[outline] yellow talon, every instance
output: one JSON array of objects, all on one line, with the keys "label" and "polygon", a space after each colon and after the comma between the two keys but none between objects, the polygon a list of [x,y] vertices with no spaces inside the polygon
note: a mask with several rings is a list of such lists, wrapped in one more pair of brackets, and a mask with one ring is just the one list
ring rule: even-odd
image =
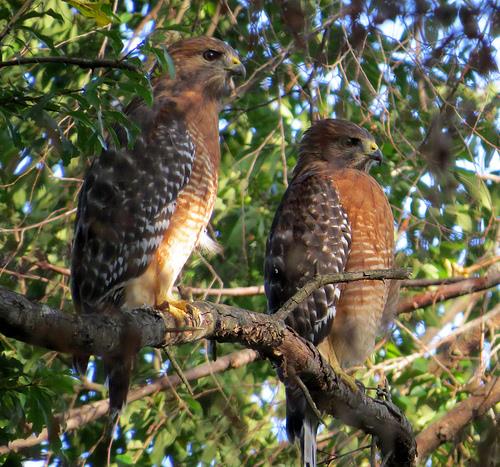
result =
[{"label": "yellow talon", "polygon": [[189,302],[185,300],[170,300],[168,301],[170,308],[170,310],[176,313],[176,312],[184,314],[187,313]]},{"label": "yellow talon", "polygon": [[184,300],[168,299],[161,302],[158,306],[159,309],[163,311],[167,311],[174,316],[175,320],[182,322],[185,320],[185,316],[187,312],[188,302]]},{"label": "yellow talon", "polygon": [[352,392],[356,392],[360,389],[359,388],[354,377],[342,370],[336,374],[351,388]]},{"label": "yellow talon", "polygon": [[329,353],[329,362],[336,375],[341,379],[350,387],[353,392],[358,392],[359,388],[354,377],[348,374],[341,366],[338,360],[334,351]]}]

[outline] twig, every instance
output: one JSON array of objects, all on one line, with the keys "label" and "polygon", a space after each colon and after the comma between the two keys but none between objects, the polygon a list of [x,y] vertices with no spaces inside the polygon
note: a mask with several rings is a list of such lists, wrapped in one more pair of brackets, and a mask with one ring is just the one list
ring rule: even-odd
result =
[{"label": "twig", "polygon": [[326,424],[322,418],[322,416],[310,394],[309,391],[306,386],[302,381],[299,376],[295,376],[294,378],[294,382],[299,386],[309,406],[315,415],[318,420],[323,424],[326,425]]},{"label": "twig", "polygon": [[218,26],[220,19],[221,5],[222,7],[220,0],[217,4],[215,12],[211,15],[211,18],[209,26],[206,31],[204,35],[211,37],[214,33]]},{"label": "twig", "polygon": [[318,288],[327,284],[334,283],[340,283],[365,280],[407,279],[410,275],[412,270],[405,268],[400,268],[396,269],[376,270],[329,274],[318,276],[309,282],[294,294],[274,315],[278,319],[284,320],[293,309],[307,298]]},{"label": "twig", "polygon": [[466,323],[448,334],[442,338],[432,342],[426,345],[426,349],[418,352],[389,360],[373,366],[369,371],[372,372],[379,370],[383,370],[384,372],[395,371],[400,371],[417,359],[423,356],[428,352],[431,352],[448,342],[452,341],[456,337],[484,324],[496,326],[500,315],[500,304],[487,313],[473,320]]},{"label": "twig", "polygon": [[13,26],[25,12],[26,11],[30,8],[34,0],[26,0],[19,10],[18,10],[4,28],[0,33],[0,45],[1,43],[5,37],[10,31]]},{"label": "twig", "polygon": [[137,26],[134,29],[132,37],[128,40],[130,44],[135,38],[139,36],[148,22],[156,20],[159,12],[161,8],[164,4],[166,0],[159,0],[153,8],[149,12],[146,16],[144,16]]},{"label": "twig", "polygon": [[0,268],[0,275],[2,274],[6,274],[11,275],[18,278],[29,279],[35,280],[46,283],[50,282],[49,279],[37,275],[22,273],[5,268]]},{"label": "twig", "polygon": [[44,220],[34,224],[24,227],[2,228],[0,226],[0,232],[9,233],[15,233],[19,232],[22,233],[28,230],[34,229],[45,225],[52,222],[71,215],[76,212],[76,207],[54,217],[50,217]]},{"label": "twig", "polygon": [[[212,362],[200,365],[185,372],[185,376],[188,381],[193,381],[212,374],[243,366],[257,359],[259,355],[254,351],[245,349],[219,358],[216,362]],[[69,411],[69,412],[55,415],[55,420],[59,423],[64,424],[66,432],[77,430],[83,426],[102,417],[108,413],[109,407],[109,399],[104,399]],[[145,385],[130,392],[127,399],[128,404],[135,401],[156,393],[160,391],[169,390],[178,386],[182,383],[181,379],[176,375],[171,376],[164,376],[154,381],[150,384]],[[45,427],[38,436],[25,439],[19,439],[11,442],[6,446],[0,446],[0,455],[13,451],[14,452],[40,444],[48,440],[48,431]]]},{"label": "twig", "polygon": [[195,396],[193,390],[185,376],[177,361],[171,351],[167,348],[164,349],[164,350],[168,357],[170,362],[176,373],[183,383],[191,396]]},{"label": "twig", "polygon": [[[254,286],[227,288],[209,288],[199,287],[183,286],[184,290],[194,295],[221,296],[250,296],[264,294],[264,285],[256,285]],[[460,277],[447,277],[449,278],[429,279],[409,279],[401,280],[401,287],[412,288],[422,288],[426,287],[460,283],[477,279],[478,278]],[[65,272],[61,272],[61,274],[65,274]]]},{"label": "twig", "polygon": [[401,287],[414,288],[420,288],[434,286],[438,286],[463,282],[469,279],[468,277],[452,277],[433,279],[424,279],[426,278],[418,279],[413,279],[405,280],[401,281]]},{"label": "twig", "polygon": [[19,58],[0,62],[0,68],[12,66],[18,66],[32,64],[38,64],[55,63],[69,65],[75,65],[84,68],[92,69],[99,68],[111,68],[124,69],[141,73],[141,69],[127,62],[107,59],[91,59],[71,57],[55,56],[48,56],[46,57],[33,57]]},{"label": "twig", "polygon": [[500,283],[500,272],[493,272],[482,277],[476,278],[472,278],[453,284],[443,286],[435,291],[431,291],[411,297],[400,300],[397,307],[397,314],[413,311],[414,309],[421,308],[431,305],[441,301],[484,290],[494,287]]},{"label": "twig", "polygon": [[[231,296],[235,297],[240,296],[248,296],[261,295],[265,293],[263,285],[259,285],[243,287],[224,288],[202,287],[195,287],[182,285],[182,289],[188,294],[196,295],[217,296]],[[401,280],[401,287],[414,288],[420,288],[432,286],[436,286],[459,283],[474,280],[479,278],[459,277],[447,277],[449,278],[429,279],[411,279]],[[46,261],[40,261],[32,264],[44,270],[51,270],[65,276],[69,276],[70,272],[69,268],[65,268],[60,266],[54,265]],[[419,295],[413,296],[419,300]],[[31,228],[39,225],[37,224],[34,226],[28,226]]]},{"label": "twig", "polygon": [[293,40],[289,45],[282,49],[280,53],[272,58],[267,62],[254,71],[247,81],[238,87],[234,93],[235,97],[241,96],[247,92],[255,84],[261,80],[260,73],[265,72],[269,75],[273,73],[276,68],[287,58],[289,53],[293,46]]},{"label": "twig", "polygon": [[494,174],[482,173],[476,173],[475,175],[480,178],[484,180],[487,180],[492,181],[495,183],[500,183],[500,176]]},{"label": "twig", "polygon": [[190,0],[183,0],[183,2],[179,8],[175,19],[174,24],[180,24],[184,15],[185,15],[186,11],[188,11],[190,6]]},{"label": "twig", "polygon": [[[254,286],[227,288],[207,288],[199,287],[183,286],[183,289],[194,295],[221,296],[251,296],[264,294],[264,285],[256,285]],[[401,287],[414,288],[419,288],[459,283],[470,281],[471,278],[465,277],[448,277],[450,278],[430,279],[411,279],[401,280]],[[61,274],[66,274],[62,270]]]},{"label": "twig", "polygon": [[60,266],[54,265],[46,261],[40,261],[33,264],[43,270],[51,270],[60,274],[61,275],[65,276],[69,276],[70,272],[69,268],[67,268]]},{"label": "twig", "polygon": [[222,296],[220,295],[229,296],[250,296],[264,294],[264,286],[260,285],[260,286],[237,287],[231,288],[203,288],[197,287],[183,286],[183,290],[194,295],[205,295]]}]

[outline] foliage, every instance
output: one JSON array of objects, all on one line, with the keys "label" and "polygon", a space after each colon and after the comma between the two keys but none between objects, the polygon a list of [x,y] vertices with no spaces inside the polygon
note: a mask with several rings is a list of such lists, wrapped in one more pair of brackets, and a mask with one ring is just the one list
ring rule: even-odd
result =
[{"label": "foliage", "polygon": [[[338,2],[300,0],[247,2],[147,1],[108,2],[39,0],[24,2],[9,0],[0,6],[1,60],[47,56],[123,60],[139,68],[137,72],[108,67],[88,69],[56,63],[1,67],[0,98],[0,245],[0,284],[57,307],[72,311],[66,276],[76,196],[87,165],[113,135],[112,124],[125,125],[132,145],[137,129],[122,111],[137,96],[151,103],[148,57],[159,61],[162,74],[173,72],[164,45],[180,35],[216,34],[241,51],[252,86],[221,113],[222,162],[219,194],[211,224],[225,254],[208,260],[195,254],[183,274],[182,285],[232,287],[261,284],[266,234],[296,158],[296,142],[314,117],[335,116],[350,119],[368,128],[380,143],[387,163],[374,175],[387,190],[395,215],[399,263],[413,268],[415,277],[437,278],[482,273],[494,260],[498,229],[494,211],[500,191],[494,189],[500,163],[498,151],[498,86],[493,41],[500,21],[493,2],[396,1]],[[284,442],[283,394],[272,368],[264,361],[193,382],[194,397],[183,387],[132,403],[126,409],[110,455],[113,465],[219,464],[224,465],[289,465],[298,453]],[[402,316],[362,379],[373,386],[385,372],[395,399],[419,431],[465,398],[475,382],[494,374],[497,358],[494,338],[487,327],[475,346],[447,360],[424,350],[451,329],[498,307],[496,295],[480,293]],[[52,441],[8,456],[14,464],[26,459],[46,459],[51,463],[101,465],[106,454],[98,443],[105,427],[103,420],[57,437],[52,414],[106,397],[101,385],[81,385],[71,372],[69,357],[39,350],[3,337],[0,341],[0,446],[50,427]],[[481,442],[496,428],[489,414],[469,425],[455,442],[442,445],[431,457],[434,465],[448,463],[468,465],[479,461]],[[319,439],[323,457],[339,454],[338,465],[367,462],[369,440],[330,419]],[[173,372],[157,352],[145,351],[139,356],[133,383],[140,386],[161,371]],[[204,363],[207,358],[203,343],[172,350],[183,370]],[[225,302],[264,312],[265,298],[258,296],[226,298]],[[103,383],[100,362],[93,369],[95,383]],[[220,355],[234,350],[234,346],[219,345]]]}]

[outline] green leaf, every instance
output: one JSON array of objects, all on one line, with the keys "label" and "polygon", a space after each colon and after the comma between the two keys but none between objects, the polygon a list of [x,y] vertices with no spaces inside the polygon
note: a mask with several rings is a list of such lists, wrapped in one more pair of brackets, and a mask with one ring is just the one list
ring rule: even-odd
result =
[{"label": "green leaf", "polygon": [[135,465],[135,464],[131,455],[127,454],[119,454],[114,458],[120,463],[118,464],[131,465]]},{"label": "green leaf", "polygon": [[467,172],[463,170],[457,170],[456,175],[457,179],[463,184],[474,199],[479,202],[481,206],[486,208],[491,211],[492,209],[492,203],[490,193],[483,180],[473,173]]},{"label": "green leaf", "polygon": [[58,13],[51,8],[50,8],[43,11],[43,14],[50,16],[55,19],[60,23],[63,24],[65,21],[61,14]]},{"label": "green leaf", "polygon": [[77,9],[81,13],[85,16],[92,19],[96,22],[98,26],[105,26],[112,22],[112,19],[109,13],[104,11],[106,11],[104,7],[110,3],[109,0],[99,0],[95,1],[89,0],[63,0]]}]

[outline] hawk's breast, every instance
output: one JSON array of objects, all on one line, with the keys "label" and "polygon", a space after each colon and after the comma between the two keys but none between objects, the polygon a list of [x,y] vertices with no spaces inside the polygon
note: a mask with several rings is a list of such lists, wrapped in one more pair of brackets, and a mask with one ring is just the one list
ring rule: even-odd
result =
[{"label": "hawk's breast", "polygon": [[189,130],[196,147],[196,153],[191,174],[189,181],[180,192],[176,200],[176,205],[167,230],[155,255],[153,260],[144,274],[133,281],[126,288],[126,294],[125,307],[130,308],[146,304],[153,305],[159,305],[169,297],[177,277],[197,244],[202,233],[210,219],[217,195],[218,177],[219,149],[207,147],[200,136],[200,131],[189,126]]}]

